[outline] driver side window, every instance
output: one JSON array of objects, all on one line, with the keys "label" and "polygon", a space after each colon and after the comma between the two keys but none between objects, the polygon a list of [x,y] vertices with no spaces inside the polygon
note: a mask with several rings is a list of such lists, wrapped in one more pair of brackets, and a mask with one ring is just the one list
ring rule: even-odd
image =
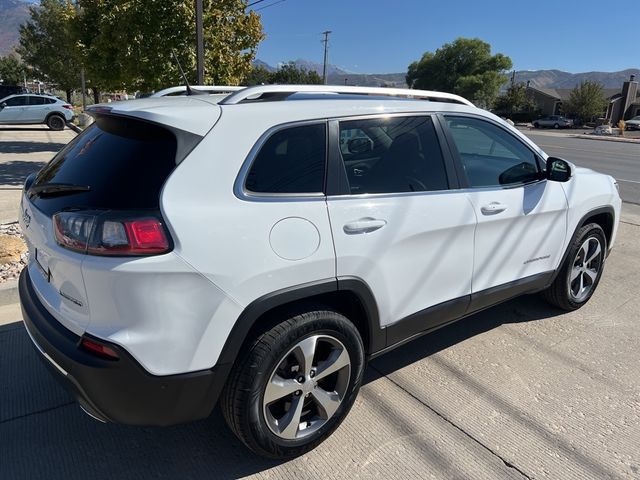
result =
[{"label": "driver side window", "polygon": [[522,184],[541,179],[541,173],[534,153],[515,137],[497,126],[483,120],[465,117],[446,116],[448,127],[458,152],[464,172],[471,187],[510,186]]}]

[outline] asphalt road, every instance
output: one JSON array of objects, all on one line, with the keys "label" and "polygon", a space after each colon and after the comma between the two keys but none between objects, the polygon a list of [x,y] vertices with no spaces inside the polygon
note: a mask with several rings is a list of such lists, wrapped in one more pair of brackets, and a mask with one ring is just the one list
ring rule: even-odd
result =
[{"label": "asphalt road", "polygon": [[522,131],[528,136],[549,155],[564,158],[578,165],[611,175],[618,180],[623,201],[640,204],[640,143],[619,143],[610,141],[596,140],[569,137],[566,133],[559,133],[528,131]]}]

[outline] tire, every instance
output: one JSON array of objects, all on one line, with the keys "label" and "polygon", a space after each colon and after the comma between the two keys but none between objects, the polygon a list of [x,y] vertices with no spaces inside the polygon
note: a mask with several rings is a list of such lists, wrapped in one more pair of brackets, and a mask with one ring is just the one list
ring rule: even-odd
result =
[{"label": "tire", "polygon": [[537,129],[541,127],[540,126],[538,122],[536,122],[532,125],[535,126],[533,127]]},{"label": "tire", "polygon": [[554,125],[554,129],[559,129],[560,127],[558,123],[555,123]]},{"label": "tire", "polygon": [[[567,311],[572,311],[578,309],[588,302],[596,289],[603,271],[607,249],[606,238],[603,229],[597,224],[591,223],[582,227],[577,233],[569,248],[567,256],[553,283],[547,289],[542,292],[542,296],[551,304]],[[588,261],[584,262],[585,256]],[[575,277],[572,281],[571,276]]]},{"label": "tire", "polygon": [[46,121],[47,125],[51,130],[58,131],[63,130],[65,125],[65,120],[62,116],[57,114],[53,114],[48,117]]},{"label": "tire", "polygon": [[[319,308],[298,313],[292,312],[286,319],[255,339],[233,368],[221,397],[221,410],[228,425],[235,435],[253,452],[269,458],[282,459],[297,457],[313,449],[328,437],[340,424],[351,408],[361,385],[365,364],[364,348],[358,330],[346,317],[332,310]],[[312,344],[315,352],[310,366],[319,367],[317,372],[305,366],[303,352],[310,352]],[[323,369],[327,372],[332,364],[336,370],[321,377]],[[302,416],[295,417],[297,404],[302,410]],[[271,382],[277,375],[280,382]],[[344,353],[348,363],[340,367],[345,361]]]}]

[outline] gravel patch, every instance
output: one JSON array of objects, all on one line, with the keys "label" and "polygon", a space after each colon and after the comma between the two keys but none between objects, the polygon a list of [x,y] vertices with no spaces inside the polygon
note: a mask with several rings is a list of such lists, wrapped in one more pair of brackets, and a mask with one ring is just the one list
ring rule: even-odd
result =
[{"label": "gravel patch", "polygon": [[[19,239],[24,245],[24,251],[6,263],[0,263],[0,284],[13,280],[18,278],[21,271],[27,264],[28,260],[28,251],[27,251],[19,224],[16,222],[7,224],[0,225],[0,238]],[[12,241],[11,243],[16,243]]]}]

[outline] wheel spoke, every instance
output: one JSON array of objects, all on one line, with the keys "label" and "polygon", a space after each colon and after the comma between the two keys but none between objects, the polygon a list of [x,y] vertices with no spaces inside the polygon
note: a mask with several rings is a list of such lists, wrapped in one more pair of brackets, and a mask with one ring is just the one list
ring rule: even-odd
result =
[{"label": "wheel spoke", "polygon": [[288,395],[292,395],[295,391],[300,389],[300,385],[295,379],[285,379],[276,374],[267,385],[264,396],[264,400],[265,404],[269,404]]},{"label": "wheel spoke", "polygon": [[580,251],[582,252],[582,264],[584,265],[588,252],[588,246],[589,242],[588,241],[582,244]]},{"label": "wheel spoke", "polygon": [[318,336],[312,336],[300,342],[297,347],[298,358],[301,363],[301,372],[308,376],[311,371],[315,354],[317,340]]},{"label": "wheel spoke", "polygon": [[292,439],[296,438],[300,423],[300,421],[304,403],[304,399],[303,395],[298,397],[293,397],[292,404],[286,415],[278,421],[278,425],[280,428],[281,435],[286,438]]},{"label": "wheel spoke", "polygon": [[584,269],[584,274],[588,276],[591,282],[591,284],[594,284],[597,276],[597,270],[593,269],[586,269],[585,271]]},{"label": "wheel spoke", "polygon": [[582,270],[578,267],[573,267],[571,273],[570,281],[573,282],[580,274]]},{"label": "wheel spoke", "polygon": [[594,252],[590,257],[585,260],[584,264],[587,265],[592,261],[599,255],[601,251],[601,247],[599,242],[596,243],[596,248]]},{"label": "wheel spoke", "polygon": [[312,395],[317,405],[324,415],[326,419],[330,419],[338,408],[341,402],[337,393],[333,392],[329,392],[319,387],[318,387],[313,390]]},{"label": "wheel spoke", "polygon": [[578,293],[579,295],[583,292],[584,288],[584,274],[583,272],[580,276],[579,288]]},{"label": "wheel spoke", "polygon": [[349,365],[350,363],[349,355],[345,349],[338,350],[336,349],[331,354],[328,359],[318,365],[315,377],[316,381],[318,381],[328,376]]}]

